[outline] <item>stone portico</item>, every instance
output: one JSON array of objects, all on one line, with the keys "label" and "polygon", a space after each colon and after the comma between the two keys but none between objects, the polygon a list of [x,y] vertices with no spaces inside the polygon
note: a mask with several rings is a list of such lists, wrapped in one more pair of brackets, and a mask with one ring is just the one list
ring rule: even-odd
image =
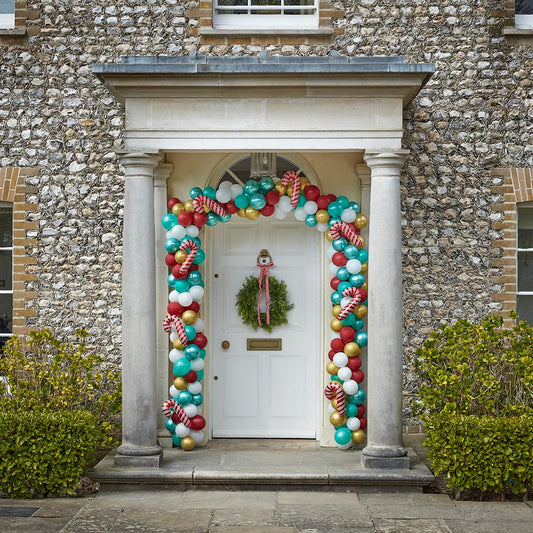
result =
[{"label": "stone portico", "polygon": [[369,425],[362,461],[365,468],[409,469],[411,463],[401,439],[402,363],[402,298],[400,174],[408,150],[402,148],[403,110],[432,75],[433,65],[408,63],[401,57],[260,57],[126,57],[121,63],[93,65],[93,71],[126,107],[125,148],[120,158],[125,172],[123,268],[123,428],[122,443],[114,460],[115,467],[159,467],[162,456],[156,433],[161,423],[160,405],[167,397],[167,337],[160,328],[165,311],[167,288],[159,222],[166,209],[166,182],[175,170],[168,157],[172,153],[238,152],[357,153],[362,158],[356,172],[360,179],[362,212],[369,214],[369,298],[367,368],[367,406]]}]

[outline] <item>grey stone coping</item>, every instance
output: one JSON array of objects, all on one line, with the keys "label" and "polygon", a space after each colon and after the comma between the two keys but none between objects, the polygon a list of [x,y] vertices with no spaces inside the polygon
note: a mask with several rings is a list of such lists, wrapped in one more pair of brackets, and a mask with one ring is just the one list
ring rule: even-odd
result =
[{"label": "grey stone coping", "polygon": [[220,29],[202,26],[199,30],[200,36],[232,37],[239,36],[243,37],[248,36],[266,36],[270,37],[289,36],[293,36],[295,37],[302,36],[327,37],[333,35],[333,29],[330,27],[323,27],[311,29],[283,29],[271,30],[258,28],[250,29]]}]

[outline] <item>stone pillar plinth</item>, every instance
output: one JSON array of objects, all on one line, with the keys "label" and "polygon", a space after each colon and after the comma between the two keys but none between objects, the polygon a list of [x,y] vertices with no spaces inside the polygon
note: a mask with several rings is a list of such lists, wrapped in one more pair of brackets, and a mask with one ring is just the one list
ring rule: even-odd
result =
[{"label": "stone pillar plinth", "polygon": [[402,443],[402,417],[403,357],[402,342],[403,324],[402,301],[402,260],[400,182],[400,172],[409,151],[402,150],[390,153],[365,152],[365,160],[371,172],[371,186],[368,249],[369,253],[368,282],[369,292],[367,365],[368,389],[367,401],[368,419],[367,445],[363,450],[363,465],[367,468],[409,468],[410,462]]},{"label": "stone pillar plinth", "polygon": [[161,158],[160,154],[148,153],[123,153],[120,158],[125,174],[124,224],[123,233],[122,301],[122,442],[115,457],[115,466],[148,467],[160,467],[161,449],[156,440],[156,426],[157,414],[156,393],[155,262],[154,221],[154,170]]}]

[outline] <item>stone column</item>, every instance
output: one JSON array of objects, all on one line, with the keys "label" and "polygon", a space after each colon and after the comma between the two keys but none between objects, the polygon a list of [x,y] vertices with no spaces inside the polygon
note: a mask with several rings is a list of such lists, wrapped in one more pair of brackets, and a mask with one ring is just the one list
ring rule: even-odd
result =
[{"label": "stone column", "polygon": [[115,457],[115,466],[146,467],[159,467],[161,458],[161,449],[156,440],[156,376],[155,287],[154,202],[154,169],[162,158],[158,153],[125,153],[120,156],[125,172],[124,222],[123,233],[122,304],[122,425],[122,442]]},{"label": "stone column", "polygon": [[368,468],[409,468],[410,462],[402,443],[402,408],[403,364],[402,269],[401,215],[400,194],[400,172],[409,151],[401,150],[396,152],[366,152],[365,160],[371,171],[371,187],[368,250],[369,254],[368,284],[369,289],[368,336],[367,363],[368,367],[368,392],[367,401],[369,421],[366,446],[363,450],[363,465]]},{"label": "stone column", "polygon": [[[370,193],[371,175],[370,168],[364,164],[357,164],[355,167],[356,175],[359,180],[361,189],[361,201],[360,203],[361,213],[370,218]],[[367,225],[361,230],[361,234],[365,239],[368,244],[368,236],[369,226]]]},{"label": "stone column", "polygon": [[172,439],[165,427],[166,418],[160,408],[163,402],[169,399],[169,387],[168,383],[169,369],[168,353],[169,349],[168,335],[162,328],[163,319],[166,315],[169,288],[167,283],[168,267],[165,262],[165,255],[164,244],[166,237],[166,232],[161,224],[162,217],[168,212],[167,205],[167,181],[173,171],[173,165],[169,163],[161,163],[154,169],[154,220],[155,242],[155,267],[156,275],[155,282],[156,304],[155,324],[156,330],[156,381],[157,429],[158,443],[164,447],[172,447]]}]

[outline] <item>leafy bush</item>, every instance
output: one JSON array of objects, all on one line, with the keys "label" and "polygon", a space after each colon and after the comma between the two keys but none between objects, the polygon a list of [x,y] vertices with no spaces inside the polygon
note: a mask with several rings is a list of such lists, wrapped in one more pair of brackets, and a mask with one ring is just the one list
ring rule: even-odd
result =
[{"label": "leafy bush", "polygon": [[86,411],[81,410],[73,412],[55,412],[35,410],[27,412],[0,412],[0,488],[7,496],[24,498],[71,494],[82,476],[94,458],[99,439],[99,425],[94,415]]},{"label": "leafy bush", "polygon": [[533,484],[533,450],[531,446],[531,436],[533,432],[533,416],[524,415],[515,417],[472,416],[441,414],[434,414],[427,418],[425,426],[428,438],[425,443],[428,448],[428,455],[436,474],[443,473],[448,487],[461,491],[475,489],[483,492],[520,494],[526,492]]},{"label": "leafy bush", "polygon": [[5,377],[0,383],[0,408],[4,411],[40,411],[44,409],[54,411],[76,411],[82,409],[92,412],[99,421],[97,428],[100,444],[109,445],[115,442],[112,436],[118,428],[121,396],[120,391],[120,377],[118,372],[104,367],[104,360],[101,356],[87,352],[85,340],[88,334],[85,330],[78,330],[76,334],[77,342],[73,344],[63,342],[55,337],[49,329],[29,333],[25,343],[18,337],[12,337],[6,344],[0,360],[0,376]]}]

